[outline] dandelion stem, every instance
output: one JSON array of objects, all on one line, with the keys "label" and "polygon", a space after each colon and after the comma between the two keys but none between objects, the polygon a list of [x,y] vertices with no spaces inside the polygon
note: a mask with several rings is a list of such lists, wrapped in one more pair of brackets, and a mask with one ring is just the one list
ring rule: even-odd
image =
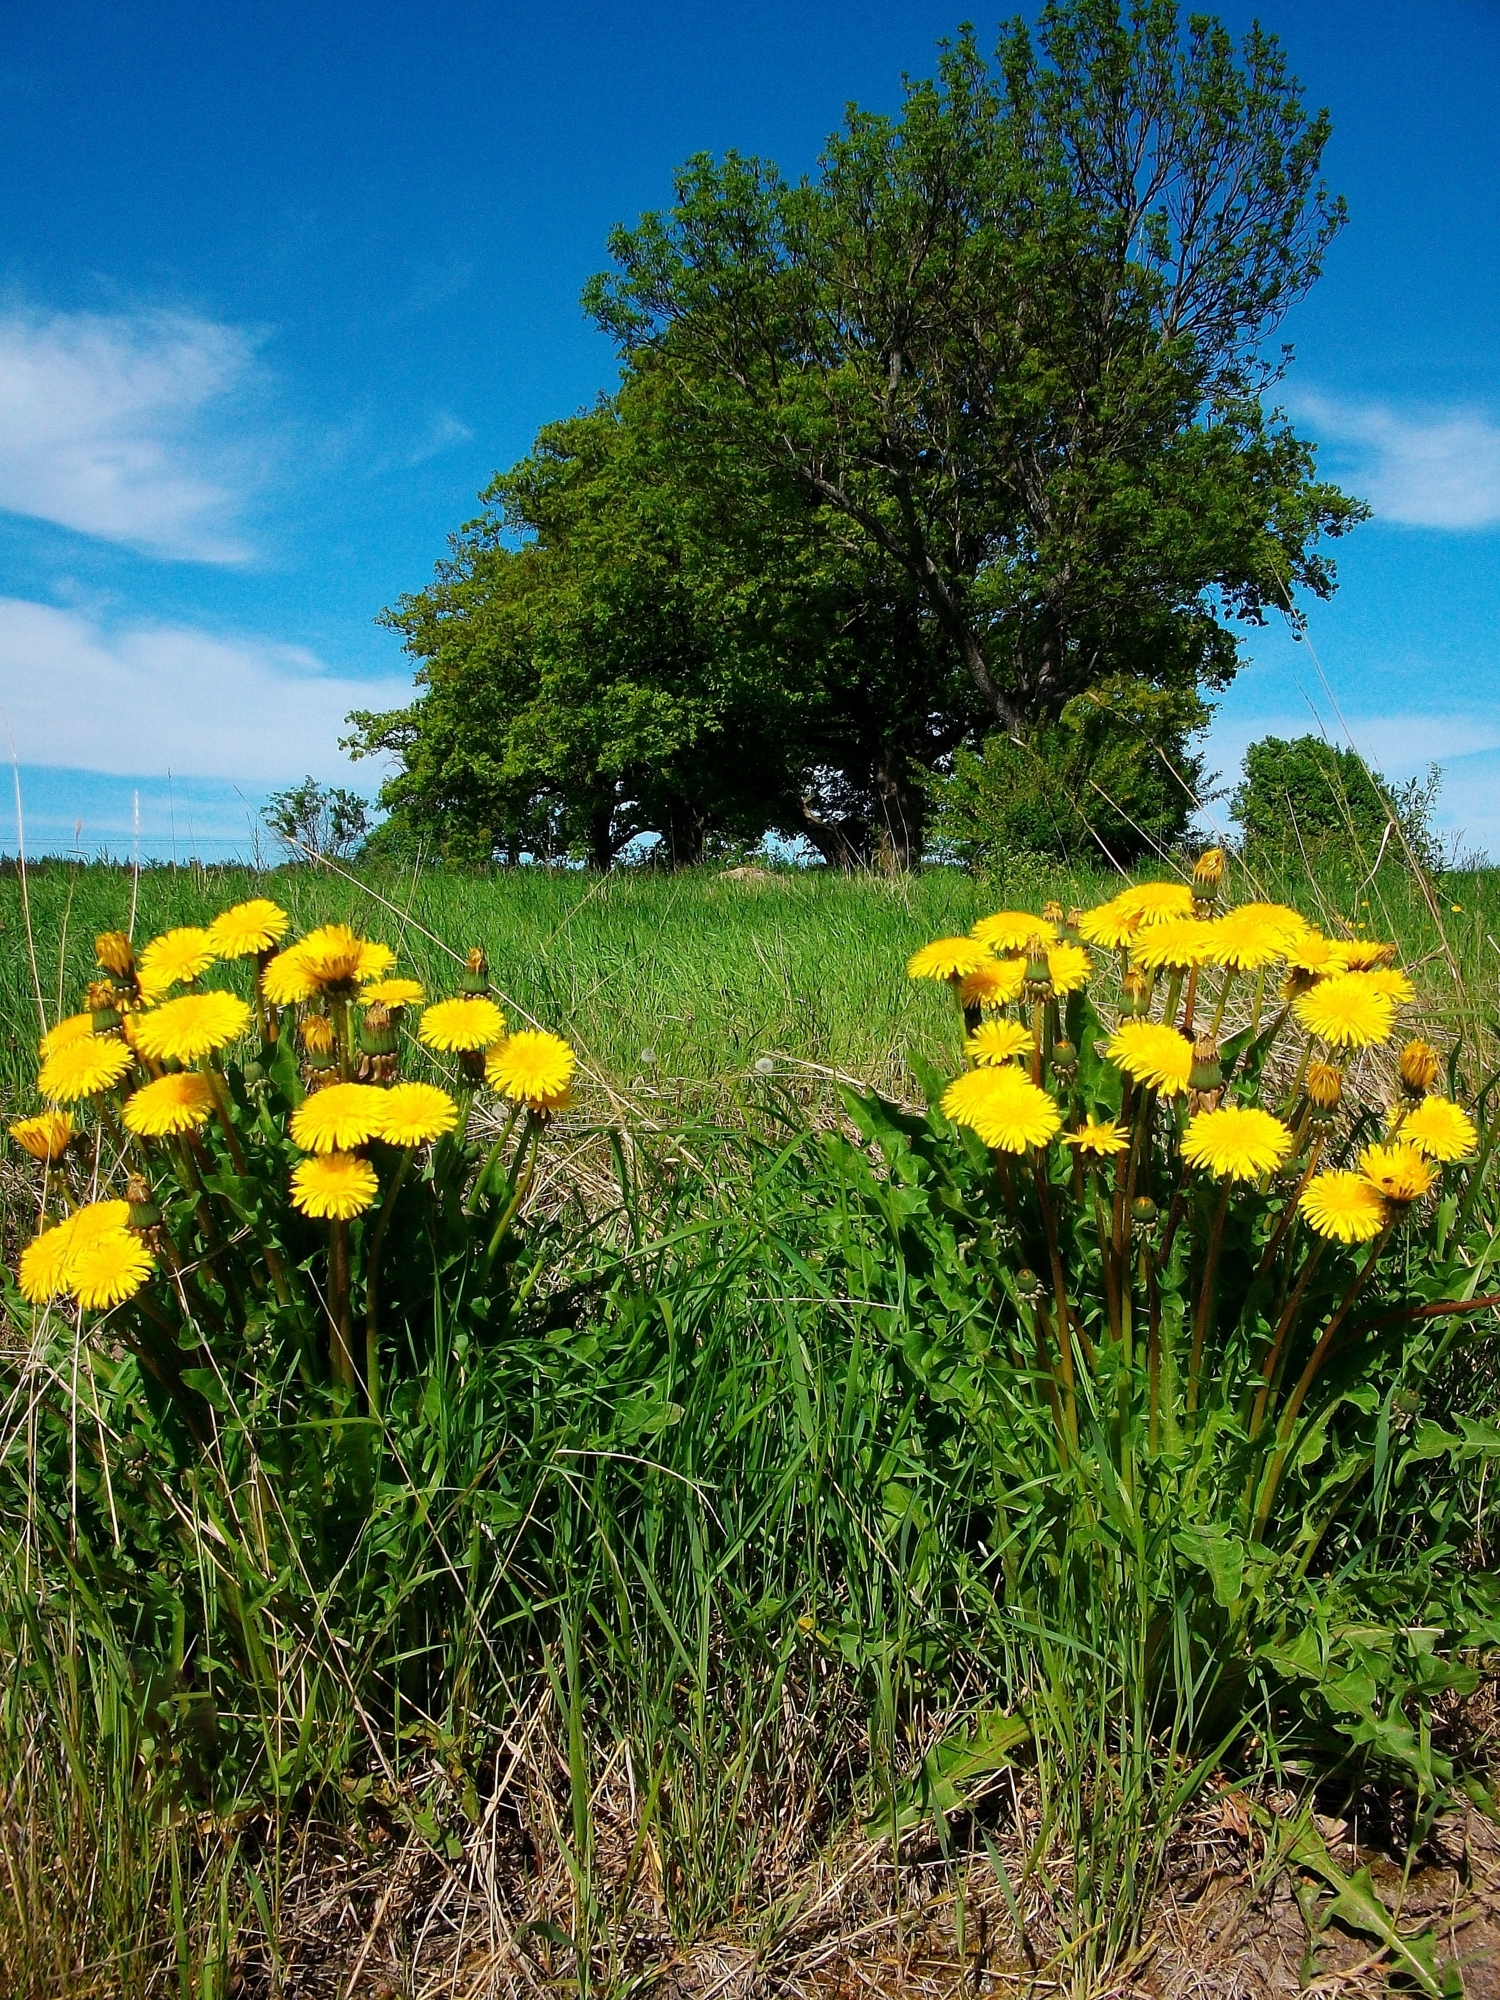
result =
[{"label": "dandelion stem", "polygon": [[329,1223],[329,1286],[328,1309],[331,1334],[330,1349],[331,1371],[336,1386],[351,1391],[357,1386],[352,1351],[352,1333],[350,1315],[349,1242],[347,1221],[334,1217]]},{"label": "dandelion stem", "polygon": [[1226,968],[1210,1030],[1211,1037],[1217,1042],[1223,1021],[1229,995],[1236,977],[1237,968],[1231,966]]},{"label": "dandelion stem", "polygon": [[1189,1418],[1197,1411],[1203,1353],[1209,1321],[1212,1316],[1220,1251],[1232,1183],[1226,1179],[1221,1190],[1210,1231],[1195,1318],[1190,1360],[1186,1408]]},{"label": "dandelion stem", "polygon": [[366,1390],[369,1414],[378,1418],[380,1414],[379,1332],[378,1305],[381,1256],[385,1234],[400,1191],[413,1161],[414,1148],[402,1148],[399,1164],[388,1188],[370,1240],[366,1262]]}]

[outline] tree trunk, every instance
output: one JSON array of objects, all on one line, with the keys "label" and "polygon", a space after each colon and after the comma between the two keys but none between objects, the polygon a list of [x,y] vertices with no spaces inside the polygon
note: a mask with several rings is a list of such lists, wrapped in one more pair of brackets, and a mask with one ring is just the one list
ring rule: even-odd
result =
[{"label": "tree trunk", "polygon": [[612,835],[612,807],[597,808],[590,816],[589,829],[589,866],[597,872],[607,873],[611,870],[616,851]]},{"label": "tree trunk", "polygon": [[919,865],[922,857],[926,798],[910,781],[908,760],[903,750],[886,743],[877,751],[872,774],[876,826],[875,859],[882,872],[893,874],[908,873]]}]

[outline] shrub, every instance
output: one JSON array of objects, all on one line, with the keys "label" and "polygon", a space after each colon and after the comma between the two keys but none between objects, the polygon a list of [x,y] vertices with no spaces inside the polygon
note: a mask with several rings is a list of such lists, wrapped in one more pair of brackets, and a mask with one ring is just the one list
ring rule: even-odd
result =
[{"label": "shrub", "polygon": [[1426,779],[1394,787],[1355,752],[1306,734],[1291,741],[1269,736],[1249,745],[1245,755],[1244,776],[1231,801],[1231,810],[1250,848],[1275,853],[1302,851],[1312,855],[1331,843],[1355,852],[1368,862],[1390,850],[1398,828],[1418,865],[1436,867],[1439,853],[1430,821],[1441,781],[1438,766],[1432,766]]},{"label": "shrub", "polygon": [[955,752],[951,774],[931,781],[934,841],[984,877],[1000,878],[1020,854],[1089,866],[1124,864],[1171,849],[1185,834],[1202,782],[1202,758],[1190,749],[1190,737],[1207,722],[1207,710],[1194,694],[1153,690],[1122,678],[1069,702],[1056,720],[1038,725],[1024,741],[1006,736],[990,736],[978,752],[963,748]]}]

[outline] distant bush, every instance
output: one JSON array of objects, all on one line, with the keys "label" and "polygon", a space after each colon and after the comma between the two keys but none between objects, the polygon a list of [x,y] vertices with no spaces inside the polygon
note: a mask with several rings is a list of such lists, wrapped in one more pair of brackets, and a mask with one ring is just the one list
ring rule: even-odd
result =
[{"label": "distant bush", "polygon": [[1440,856],[1431,818],[1442,778],[1434,764],[1425,778],[1394,787],[1355,752],[1306,734],[1291,741],[1269,736],[1250,745],[1245,755],[1244,776],[1230,803],[1248,846],[1265,850],[1317,850],[1335,841],[1374,858],[1394,842],[1401,853],[1397,828],[1422,866],[1437,866]]},{"label": "distant bush", "polygon": [[1202,756],[1190,749],[1190,739],[1208,721],[1208,710],[1193,692],[1155,690],[1134,681],[1117,680],[1068,703],[1057,719],[1037,726],[1024,740],[996,734],[977,751],[959,749],[950,775],[931,780],[934,843],[983,876],[1005,874],[1021,854],[1056,860],[1127,863],[1174,846],[1185,834],[1202,782]]}]

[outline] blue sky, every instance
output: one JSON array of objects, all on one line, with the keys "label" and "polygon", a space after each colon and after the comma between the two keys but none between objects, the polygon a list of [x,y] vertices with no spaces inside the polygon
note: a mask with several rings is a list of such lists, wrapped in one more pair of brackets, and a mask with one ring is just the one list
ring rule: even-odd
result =
[{"label": "blue sky", "polygon": [[[30,849],[130,844],[138,821],[145,852],[243,850],[264,792],[305,772],[373,787],[371,766],[348,767],[335,746],[347,709],[404,702],[410,678],[396,640],[373,623],[379,608],[422,582],[491,473],[523,454],[539,424],[587,403],[614,381],[613,353],[576,307],[611,226],[669,198],[671,169],[692,150],[740,147],[806,170],[847,99],[895,108],[902,70],[921,74],[963,10],[922,0],[585,4],[307,4],[61,4],[8,12],[0,62],[0,748],[20,761]],[[1500,0],[1274,0],[1258,11],[1336,127],[1326,172],[1352,210],[1320,285],[1286,325],[1299,357],[1282,394],[1331,472],[1375,504],[1378,519],[1341,545],[1339,596],[1311,614],[1311,649],[1267,630],[1217,716],[1210,760],[1229,777],[1252,736],[1347,722],[1358,745],[1397,778],[1443,762],[1443,822],[1500,856],[1500,124]],[[14,845],[14,816],[0,806],[0,844]],[[1221,10],[1237,30],[1252,9]]]}]

